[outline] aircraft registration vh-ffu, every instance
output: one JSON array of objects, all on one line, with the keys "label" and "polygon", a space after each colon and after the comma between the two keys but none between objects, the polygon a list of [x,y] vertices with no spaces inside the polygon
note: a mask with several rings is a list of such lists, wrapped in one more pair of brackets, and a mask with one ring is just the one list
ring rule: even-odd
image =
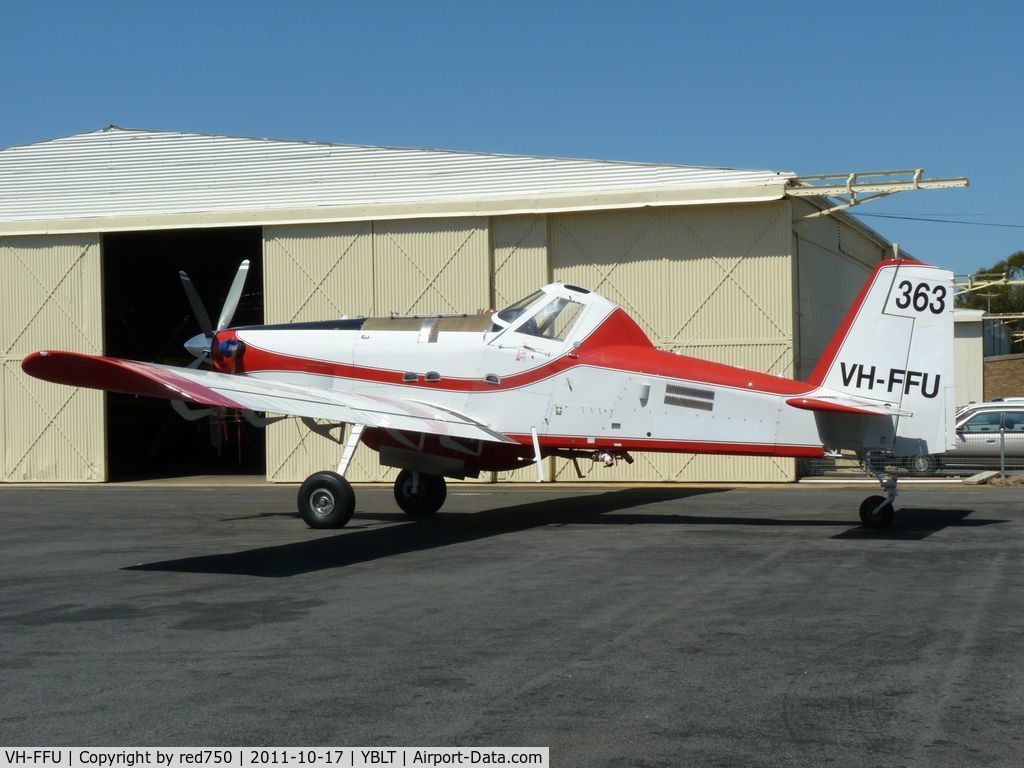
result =
[{"label": "aircraft registration vh-ffu", "polygon": [[[21,363],[25,372],[46,381],[168,399],[186,419],[236,409],[257,426],[291,416],[320,432],[326,421],[349,426],[337,472],[315,472],[300,487],[297,506],[305,522],[313,528],[344,527],[355,511],[355,494],[344,476],[359,442],[378,452],[382,464],[400,469],[394,488],[397,505],[412,516],[435,513],[446,500],[446,477],[459,478],[537,464],[538,479],[544,480],[542,460],[548,456],[589,459],[611,465],[641,451],[814,458],[830,450],[855,450],[885,494],[866,498],[858,511],[865,527],[884,527],[892,520],[897,477],[884,468],[893,457],[940,453],[953,443],[953,274],[904,257],[878,263],[807,381],[798,381],[658,350],[632,318],[609,299],[577,286],[553,283],[500,311],[475,314],[351,319],[228,328],[244,284],[247,262],[238,271],[215,329],[186,274],[180,276],[203,332],[185,344],[197,361],[185,368],[59,351],[36,351]],[[196,370],[206,360],[215,370]]]}]

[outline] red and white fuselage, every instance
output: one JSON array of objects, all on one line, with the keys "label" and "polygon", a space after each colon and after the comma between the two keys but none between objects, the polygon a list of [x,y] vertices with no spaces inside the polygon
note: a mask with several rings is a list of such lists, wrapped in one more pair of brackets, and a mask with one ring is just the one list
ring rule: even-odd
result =
[{"label": "red and white fuselage", "polygon": [[[543,287],[516,312],[480,318],[486,327],[466,330],[473,318],[423,317],[316,324],[243,328],[217,334],[214,358],[216,368],[261,379],[388,400],[426,403],[468,415],[521,446],[474,445],[472,441],[435,439],[416,448],[461,458],[477,470],[511,469],[531,460],[533,429],[543,453],[559,450],[680,452],[803,457],[822,456],[823,446],[813,411],[786,402],[809,395],[818,388],[810,384],[715,363],[656,349],[636,323],[619,307],[602,296],[557,283]],[[537,317],[553,304],[575,315],[560,334],[553,324],[539,330]],[[370,429],[362,439],[373,447],[395,445],[410,448],[411,437]],[[232,357],[221,353],[240,340],[243,352]]]}]

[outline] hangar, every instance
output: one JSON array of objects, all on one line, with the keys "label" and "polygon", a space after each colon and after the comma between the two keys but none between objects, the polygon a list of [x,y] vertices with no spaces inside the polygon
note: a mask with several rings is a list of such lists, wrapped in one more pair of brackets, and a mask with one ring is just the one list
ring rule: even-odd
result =
[{"label": "hangar", "polygon": [[[198,330],[178,281],[178,269],[187,270],[212,315],[218,310],[238,262],[249,258],[253,267],[235,323],[292,322],[340,317],[446,313],[505,306],[553,279],[590,287],[624,306],[659,347],[784,376],[808,375],[870,268],[893,250],[884,237],[843,213],[814,181],[792,173],[317,143],[111,128],[0,150],[0,262],[4,275],[0,313],[1,481],[92,481],[189,473],[239,472],[265,475],[269,481],[294,481],[337,463],[338,445],[288,419],[262,432],[242,424],[209,425],[178,420],[166,403],[52,385],[23,375],[18,364],[31,351],[48,348],[180,363],[189,359],[180,345]],[[792,459],[643,454],[634,464],[593,470],[586,480],[676,481],[715,480],[790,481],[797,475]],[[348,475],[354,481],[385,481],[392,475],[367,451],[358,452]],[[547,477],[576,482],[571,466],[553,458]],[[533,480],[532,469],[483,480]],[[921,188],[920,172],[888,189]]]}]

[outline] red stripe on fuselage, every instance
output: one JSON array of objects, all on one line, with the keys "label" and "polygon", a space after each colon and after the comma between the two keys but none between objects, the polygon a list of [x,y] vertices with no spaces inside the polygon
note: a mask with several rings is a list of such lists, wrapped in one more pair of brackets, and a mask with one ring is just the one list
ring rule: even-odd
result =
[{"label": "red stripe on fuselage", "polygon": [[[590,366],[610,370],[721,386],[764,393],[792,396],[807,393],[810,387],[805,383],[656,349],[630,317],[617,307],[579,347],[535,368],[511,375],[502,375],[500,384],[490,384],[479,378],[470,379],[444,376],[438,382],[403,381],[404,371],[378,368],[292,356],[261,348],[247,341],[241,369],[246,373],[269,372],[299,372],[395,385],[412,389],[493,393],[512,390],[533,384],[563,371],[580,366]],[[218,333],[218,340],[237,337],[233,330]],[[438,361],[444,362],[442,352]]]}]

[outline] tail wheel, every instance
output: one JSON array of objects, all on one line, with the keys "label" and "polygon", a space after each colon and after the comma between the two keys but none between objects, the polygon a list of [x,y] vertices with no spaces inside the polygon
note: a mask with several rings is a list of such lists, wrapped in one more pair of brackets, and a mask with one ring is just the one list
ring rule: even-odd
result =
[{"label": "tail wheel", "polygon": [[876,495],[866,498],[860,506],[859,515],[864,526],[868,528],[885,528],[891,523],[894,513],[892,501],[885,497]]},{"label": "tail wheel", "polygon": [[344,527],[353,515],[355,504],[354,491],[346,479],[333,472],[320,472],[312,475],[305,480],[299,490],[297,502],[299,513],[309,527],[319,529]]},{"label": "tail wheel", "polygon": [[406,513],[412,515],[426,515],[433,514],[441,508],[445,501],[447,492],[445,479],[440,476],[421,473],[416,473],[411,470],[403,469],[396,479],[394,486],[394,496],[399,507]]}]

